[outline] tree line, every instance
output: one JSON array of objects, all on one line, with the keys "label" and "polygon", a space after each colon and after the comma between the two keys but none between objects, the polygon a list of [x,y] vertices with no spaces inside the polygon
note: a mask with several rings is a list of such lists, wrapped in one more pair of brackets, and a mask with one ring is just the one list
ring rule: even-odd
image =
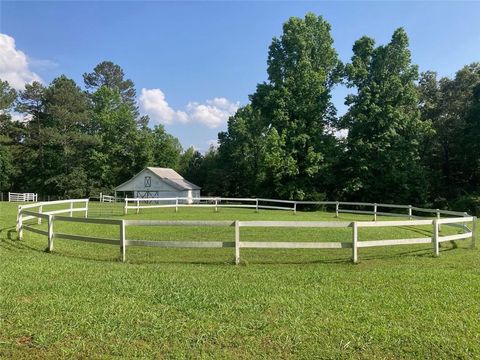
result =
[{"label": "tree line", "polygon": [[[171,167],[185,172],[190,162],[202,156],[192,149],[183,150],[178,139],[167,133],[162,125],[148,127],[149,117],[140,116],[133,82],[125,77],[120,66],[107,61],[98,64],[91,73],[83,74],[85,89],[80,88],[74,81],[63,75],[55,79],[46,87],[37,82],[25,85],[25,89],[17,93],[6,81],[0,81],[0,104],[2,111],[0,115],[0,190],[30,191],[62,197],[98,196],[99,192],[110,193],[118,185],[146,166]],[[12,121],[11,109],[25,115],[22,120]]]},{"label": "tree line", "polygon": [[[267,68],[268,80],[257,85],[247,104],[239,109],[228,121],[227,130],[218,134],[219,146],[201,154],[193,148],[183,150],[179,141],[158,124],[150,129],[148,117],[140,115],[133,82],[126,78],[120,66],[107,61],[96,66],[91,73],[84,73],[84,88],[62,74],[45,87],[39,83],[27,84],[24,90],[16,92],[4,81],[0,82],[0,190],[32,191],[64,197],[97,196],[98,192],[110,193],[118,185],[146,166],[172,167],[191,181],[201,186],[203,194],[230,196],[260,196],[303,200],[333,199],[406,203],[473,210],[480,202],[480,63],[473,63],[459,70],[453,78],[439,78],[433,70],[421,73],[412,61],[407,33],[401,28],[395,30],[389,43],[378,46],[372,38],[364,36],[354,43],[351,60],[343,64],[335,50],[330,24],[320,16],[308,12],[304,18],[291,17],[284,25],[281,36],[274,37],[268,51]],[[332,101],[332,90],[339,85],[346,85],[352,92],[344,100],[349,109],[340,117]],[[12,109],[25,115],[22,121],[12,120]]]}]

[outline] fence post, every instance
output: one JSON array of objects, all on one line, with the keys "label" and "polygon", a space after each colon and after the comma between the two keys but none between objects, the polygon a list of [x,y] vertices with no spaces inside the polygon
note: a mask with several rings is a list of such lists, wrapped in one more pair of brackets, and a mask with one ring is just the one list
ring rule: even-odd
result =
[{"label": "fence post", "polygon": [[340,202],[336,201],[336,216],[338,219],[339,215],[339,203]]},{"label": "fence post", "polygon": [[8,192],[8,200],[10,203],[10,192]]},{"label": "fence post", "polygon": [[121,261],[124,262],[125,262],[126,258],[126,254],[125,237],[125,220],[121,220],[120,229],[120,249]]},{"label": "fence post", "polygon": [[358,231],[357,222],[353,222],[352,225],[352,259],[353,263],[357,263],[358,261],[357,240],[358,242]]},{"label": "fence post", "polygon": [[54,216],[50,215],[48,215],[48,252],[52,252],[53,250],[53,241],[54,239],[53,232]]},{"label": "fence post", "polygon": [[177,214],[178,210],[178,197],[176,197],[175,207],[175,211]]},{"label": "fence post", "polygon": [[295,201],[294,204],[293,213],[296,214],[296,208],[297,204]]},{"label": "fence post", "polygon": [[22,209],[20,205],[18,224],[18,236],[19,240],[22,240],[23,238],[23,218]]},{"label": "fence post", "polygon": [[258,205],[259,207],[259,203],[258,198],[254,199],[256,200],[256,208],[255,212],[257,212],[258,214],[259,209]]},{"label": "fence post", "polygon": [[[42,218],[40,217],[38,217],[37,224],[39,224],[39,226],[42,222]],[[39,206],[38,211],[39,209],[39,213],[42,213],[43,211],[43,206]]]},{"label": "fence post", "polygon": [[215,212],[218,212],[218,200],[219,199],[215,198]]},{"label": "fence post", "polygon": [[[468,230],[467,225],[465,221],[463,224],[463,231],[464,233],[468,232],[467,230],[467,228]],[[468,217],[468,213],[466,212],[463,213],[464,217]]]},{"label": "fence post", "polygon": [[140,211],[139,206],[139,200],[137,200],[136,203],[136,214],[139,214],[139,209]]},{"label": "fence post", "polygon": [[409,205],[408,208],[408,212],[409,220],[412,220],[412,205]]},{"label": "fence post", "polygon": [[433,236],[432,241],[433,239],[433,244],[434,256],[437,257],[439,256],[439,226],[438,221],[439,220],[435,219],[433,221]]},{"label": "fence post", "polygon": [[74,204],[71,200],[70,205],[70,211],[69,216],[72,217],[73,215],[73,204]]},{"label": "fence post", "polygon": [[477,221],[478,220],[477,217],[474,216],[472,222],[472,233],[471,248],[474,249],[475,249],[476,245],[476,241]]},{"label": "fence post", "polygon": [[19,229],[19,219],[22,206],[20,204],[17,208],[16,226],[16,230],[18,233]]},{"label": "fence post", "polygon": [[235,222],[235,263],[237,266],[240,262],[240,229],[239,222],[237,219]]},{"label": "fence post", "polygon": [[[438,209],[436,209],[436,215],[437,219],[440,219],[441,217],[440,210]],[[439,223],[438,226],[438,231],[441,231],[441,227]]]},{"label": "fence post", "polygon": [[128,199],[126,196],[125,200],[124,213],[124,215],[127,215],[128,211]]},{"label": "fence post", "polygon": [[374,221],[377,221],[377,203],[375,203],[374,206]]},{"label": "fence post", "polygon": [[84,218],[88,218],[88,213],[89,203],[89,199],[87,199],[85,205],[85,211]]}]

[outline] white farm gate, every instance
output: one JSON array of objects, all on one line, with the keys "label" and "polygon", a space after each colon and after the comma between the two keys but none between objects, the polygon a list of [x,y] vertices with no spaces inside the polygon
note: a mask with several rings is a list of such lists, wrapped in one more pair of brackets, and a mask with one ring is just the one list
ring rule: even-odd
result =
[{"label": "white farm gate", "polygon": [[36,202],[38,198],[38,194],[34,193],[17,193],[9,192],[8,195],[9,202]]}]

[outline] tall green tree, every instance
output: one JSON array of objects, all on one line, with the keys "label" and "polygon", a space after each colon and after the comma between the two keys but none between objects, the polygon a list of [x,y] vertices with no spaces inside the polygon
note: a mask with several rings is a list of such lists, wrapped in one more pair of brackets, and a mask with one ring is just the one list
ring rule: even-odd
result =
[{"label": "tall green tree", "polygon": [[122,100],[130,104],[135,104],[136,96],[136,92],[133,81],[129,79],[125,79],[125,75],[123,69],[118,65],[110,61],[104,61],[95,66],[92,72],[83,74],[83,77],[86,88],[92,92],[95,92],[103,86],[119,92],[121,96]]},{"label": "tall green tree", "polygon": [[22,156],[16,160],[24,172],[29,174],[30,176],[19,179],[19,187],[23,189],[32,189],[41,194],[45,194],[45,187],[46,171],[44,130],[46,125],[47,118],[45,110],[45,88],[40,82],[34,82],[31,84],[26,84],[24,90],[20,91],[16,106],[17,111],[24,114],[25,122],[23,140],[23,149]]},{"label": "tall green tree", "polygon": [[266,150],[265,127],[260,117],[260,112],[256,110],[250,105],[246,105],[238,110],[235,115],[228,120],[228,127],[226,132],[222,132],[218,134],[219,144],[219,148],[218,155],[220,159],[219,164],[222,169],[227,195],[232,196],[256,196],[262,193],[261,187],[265,180],[264,157]]},{"label": "tall green tree", "polygon": [[163,125],[155,125],[152,131],[152,154],[153,158],[150,165],[154,166],[171,168],[178,169],[180,165],[180,159],[183,149],[178,139],[166,132],[166,131]]},{"label": "tall green tree", "polygon": [[[275,174],[275,194],[285,198],[302,198],[316,197],[316,193],[325,191],[323,180],[330,165],[326,162],[335,140],[330,130],[333,126],[336,112],[331,100],[331,90],[340,79],[342,65],[333,46],[330,24],[320,16],[308,12],[304,19],[292,17],[283,26],[283,34],[278,38],[274,38],[269,49],[267,70],[270,82],[259,85],[256,92],[252,97],[252,106],[260,110],[267,129],[276,129],[279,139],[275,141],[278,147],[273,147],[276,152],[265,159],[273,159],[280,154],[283,165],[265,163],[268,172]],[[277,136],[272,131],[272,136]]]},{"label": "tall green tree", "polygon": [[136,121],[139,127],[146,126],[149,120],[148,116],[139,116],[139,111],[137,103],[135,86],[131,79],[125,79],[125,75],[123,69],[118,65],[110,61],[104,61],[95,66],[92,72],[83,74],[84,82],[87,89],[92,93],[98,90],[102,87],[106,87],[119,93],[123,102],[125,102],[131,109],[136,119]]},{"label": "tall green tree", "polygon": [[353,55],[351,63],[346,65],[347,85],[356,89],[356,94],[347,97],[346,104],[350,106],[343,119],[343,125],[348,131],[346,159],[345,195],[364,200],[376,200],[419,203],[425,202],[428,197],[428,183],[424,166],[420,160],[421,146],[425,139],[433,134],[430,122],[421,120],[418,106],[419,102],[416,81],[418,77],[418,68],[412,64],[407,35],[401,27],[395,31],[388,45],[375,47],[374,40],[364,36],[353,45]]},{"label": "tall green tree", "polygon": [[16,170],[14,164],[14,160],[12,150],[13,141],[12,136],[12,125],[10,112],[13,108],[17,95],[16,91],[12,88],[10,86],[7,81],[2,81],[0,78],[0,191],[10,190]]},{"label": "tall green tree", "polygon": [[478,154],[476,150],[478,146],[478,139],[475,134],[479,133],[476,120],[478,115],[478,98],[477,89],[480,83],[480,63],[474,63],[464,67],[458,71],[452,79],[446,77],[438,79],[435,72],[427,72],[423,74],[419,83],[420,103],[422,118],[430,120],[436,132],[436,136],[426,145],[429,149],[426,158],[431,174],[432,184],[437,197],[440,201],[439,206],[446,206],[446,202],[473,193],[480,193],[480,186],[478,178]]},{"label": "tall green tree", "polygon": [[[318,198],[318,194],[325,191],[325,179],[333,175],[329,171],[330,153],[335,151],[335,139],[332,133],[336,111],[331,101],[331,90],[340,79],[342,67],[334,48],[330,25],[321,17],[308,13],[304,19],[292,17],[283,26],[283,34],[278,38],[274,38],[268,52],[268,82],[257,85],[257,90],[251,97],[251,108],[242,109],[230,121],[228,132],[220,135],[219,156],[225,158],[230,164],[229,170],[233,174],[243,174],[243,176],[233,179],[231,187],[234,194],[248,194],[252,191],[284,198]],[[248,159],[253,159],[253,164],[247,164]]]},{"label": "tall green tree", "polygon": [[63,197],[84,197],[88,192],[87,170],[89,149],[99,144],[97,140],[93,135],[86,132],[90,124],[91,113],[87,94],[72,80],[63,75],[53,80],[45,92],[45,108],[46,118],[44,131],[44,140],[46,164],[45,184],[47,193],[59,195]]},{"label": "tall green tree", "polygon": [[136,151],[138,148],[139,138],[134,115],[129,105],[122,100],[118,91],[103,86],[92,95],[93,109],[92,120],[90,128],[91,134],[98,137],[101,145],[97,148],[93,149],[91,156],[92,160],[92,165],[89,170],[89,177],[95,180],[95,192],[101,192],[108,193],[117,185],[127,180],[134,174],[140,170],[143,165],[137,163]]}]

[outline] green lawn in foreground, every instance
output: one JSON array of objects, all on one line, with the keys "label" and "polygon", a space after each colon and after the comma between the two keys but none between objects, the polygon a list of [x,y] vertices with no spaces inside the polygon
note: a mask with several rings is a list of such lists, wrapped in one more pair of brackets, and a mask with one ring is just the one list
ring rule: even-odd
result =
[{"label": "green lawn in foreground", "polygon": [[[46,237],[25,232],[24,241],[16,241],[15,224],[16,205],[0,202],[0,358],[29,358],[280,358],[428,358],[443,359],[480,357],[480,266],[478,250],[469,250],[469,240],[442,244],[440,258],[433,258],[431,245],[416,245],[382,248],[359,249],[360,265],[350,264],[351,250],[241,250],[245,266],[232,266],[233,249],[171,249],[127,248],[127,264],[118,262],[119,247],[56,239],[54,254],[45,253]],[[217,214],[211,209],[181,209],[176,215],[172,209],[156,209],[128,215],[130,219],[263,220],[336,220],[331,212],[293,213],[263,210],[258,214],[246,209],[223,209]],[[242,229],[242,239],[269,241],[351,241],[351,229]],[[148,228],[128,228],[127,238],[155,240],[233,240],[233,228]],[[360,240],[431,236],[431,227],[360,229]],[[116,236],[117,230],[106,226],[63,223],[56,230],[76,234],[95,234],[99,236]],[[91,204],[90,216],[121,218],[121,206],[113,207]],[[341,215],[340,220],[370,220],[371,216]],[[456,233],[457,229],[443,227],[443,233]]]}]

